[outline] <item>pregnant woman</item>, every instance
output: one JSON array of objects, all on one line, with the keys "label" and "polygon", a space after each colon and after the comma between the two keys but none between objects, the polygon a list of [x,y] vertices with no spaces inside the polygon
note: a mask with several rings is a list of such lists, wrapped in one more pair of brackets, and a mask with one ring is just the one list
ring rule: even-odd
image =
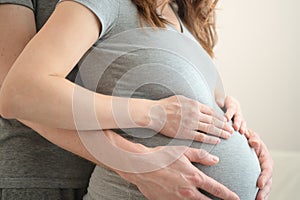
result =
[{"label": "pregnant woman", "polygon": [[[80,64],[80,76],[85,87],[93,90],[95,85],[92,83],[97,83],[97,92],[109,95],[128,97],[152,99],[162,99],[176,94],[187,96],[213,108],[224,115],[221,109],[216,104],[214,94],[217,89],[218,75],[208,55],[186,27],[178,20],[178,31],[171,23],[166,26],[170,31],[153,30],[145,28],[139,29],[139,16],[135,5],[130,1],[120,1],[115,4],[116,9],[110,15],[118,17],[110,24],[111,30],[105,34],[105,39],[92,48]],[[207,167],[195,164],[201,171],[219,181],[238,194],[241,199],[246,200],[255,199],[258,190],[256,184],[260,171],[260,167],[256,154],[248,145],[247,139],[236,131],[230,139],[214,146],[205,145],[199,142],[194,142],[190,145],[195,148],[203,148],[220,157],[220,163],[215,166]],[[95,199],[145,199],[135,186],[122,180],[117,174],[98,165],[93,172],[86,200]],[[123,130],[114,130],[129,140],[151,147],[178,144],[184,144],[184,142],[171,139],[148,129],[123,129]],[[164,11],[160,14],[166,19],[173,9],[167,4]],[[105,57],[108,61],[108,66],[102,61]],[[179,9],[183,9],[183,5],[179,5]],[[171,44],[175,44],[173,49]]]},{"label": "pregnant woman", "polygon": [[[70,115],[63,107],[65,101],[72,100],[63,93],[55,93],[62,85],[66,86],[61,91],[65,91],[67,84],[58,77],[64,77],[68,70],[62,66],[61,60],[64,60],[64,65],[73,66],[78,60],[89,44],[94,42],[89,40],[86,45],[72,49],[67,42],[69,37],[78,42],[81,38],[72,37],[72,31],[56,24],[58,19],[63,20],[61,24],[67,23],[69,18],[62,19],[63,13],[59,11],[72,13],[71,9],[76,9],[80,6],[65,2],[59,5],[56,13],[46,26],[36,37],[20,57],[18,67],[18,61],[10,73],[2,91],[6,98],[2,98],[2,108],[13,108],[13,117],[40,122],[45,124],[62,128],[74,128]],[[168,52],[147,49],[143,49],[121,56],[112,63],[107,69],[97,88],[97,92],[122,96],[129,96],[131,88],[127,87],[137,81],[153,77],[153,83],[164,79],[171,81],[167,85],[174,85],[174,90],[170,91],[160,85],[156,86],[150,84],[140,88],[134,92],[132,97],[158,99],[170,96],[174,93],[189,96],[215,108],[218,108],[209,96],[211,88],[204,86],[206,81],[200,79],[196,80],[188,69],[190,63],[177,55],[173,55]],[[208,174],[226,185],[239,194],[242,199],[248,199],[255,198],[256,190],[256,181],[259,174],[259,168],[256,157],[248,146],[246,139],[235,132],[231,139],[218,145],[212,150],[222,158],[222,163],[213,168],[205,168],[199,165],[197,166]],[[99,44],[104,40],[124,31],[140,27],[140,22],[147,23],[139,18],[138,11],[151,16],[151,12],[141,9],[145,6],[142,2],[134,1],[105,1],[98,3],[91,1],[77,1],[90,9],[99,19],[101,30]],[[143,198],[136,188],[118,177],[113,173],[100,167],[95,169],[90,186],[89,192],[86,198],[107,199],[128,199],[129,195],[132,199]],[[86,74],[84,65],[92,60],[96,62],[101,62],[101,51],[97,52],[97,43],[82,62],[82,85],[89,88],[90,82],[86,75],[91,76],[98,73],[97,69],[88,69],[93,70]],[[160,10],[162,22],[153,20],[151,25],[162,25],[165,20],[175,23],[178,30],[192,39],[194,38],[182,24],[180,25],[171,8],[167,6]],[[160,63],[156,66],[161,68],[154,68],[145,74],[135,74],[136,79],[128,78],[118,84],[118,79],[128,71],[136,66],[153,62]],[[145,139],[124,136],[132,140],[149,146],[164,145],[170,143],[170,138],[158,135]],[[40,48],[49,50],[50,56],[65,57],[60,60],[50,58],[52,68],[48,70],[43,56],[35,56],[33,62],[29,55],[41,55],[36,51],[31,51]],[[91,31],[95,31],[94,21],[81,21],[80,18],[84,19],[85,12],[79,12],[75,17],[80,25],[85,22],[85,27],[94,27]],[[68,49],[71,56],[64,54],[58,56],[51,47],[62,41],[66,41],[58,45],[62,47],[59,52]],[[37,67],[35,72],[42,76],[33,81],[30,77],[32,71],[31,62],[38,63],[43,67]],[[53,40],[49,43],[43,43],[46,34],[57,37],[62,37],[58,40]],[[162,66],[172,66],[179,74],[170,74],[170,70],[166,72]],[[190,87],[183,81],[190,79],[196,84],[191,87],[197,93],[191,93]],[[200,143],[193,143],[192,147],[212,149],[208,146],[204,146]],[[37,102],[35,97],[45,99],[50,98],[49,105],[45,105],[43,100]],[[26,109],[18,109],[19,99],[21,97]],[[33,91],[29,89],[36,84],[40,85],[40,89]],[[48,74],[51,74],[51,80],[57,79],[56,83],[49,83]],[[63,122],[55,120],[58,112],[61,119],[67,119]],[[57,29],[61,29],[64,34],[56,35]],[[57,105],[58,110],[51,110],[53,103]],[[79,126],[88,126],[93,129],[93,125],[86,123]],[[199,46],[199,55],[204,54],[203,49]],[[147,134],[148,129],[138,129],[143,133]],[[203,45],[210,54],[211,52],[209,46]],[[112,92],[117,84],[118,89],[117,93]],[[217,76],[212,68],[211,77]],[[112,124],[101,123],[110,128]],[[128,129],[130,133],[137,132],[133,129]],[[178,4],[183,8],[190,5]],[[188,28],[193,34],[193,26]],[[168,28],[177,29],[169,24]],[[90,56],[99,53],[98,57]],[[63,98],[55,98],[59,94]],[[121,135],[125,132],[117,130]],[[208,58],[204,55],[203,62]],[[104,188],[103,180],[107,181]],[[19,69],[23,75],[19,76]],[[236,184],[238,179],[240,184]],[[108,189],[113,188],[113,192]],[[195,37],[200,41],[202,39]],[[39,47],[35,46],[37,42]],[[47,85],[46,89],[42,87]],[[116,193],[118,197],[113,196]],[[47,76],[43,77],[46,72]]]}]

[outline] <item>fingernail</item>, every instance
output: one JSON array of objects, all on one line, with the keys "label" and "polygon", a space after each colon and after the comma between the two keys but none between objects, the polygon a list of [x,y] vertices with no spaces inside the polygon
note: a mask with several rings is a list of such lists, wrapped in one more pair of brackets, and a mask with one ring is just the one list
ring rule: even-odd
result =
[{"label": "fingernail", "polygon": [[231,134],[227,132],[225,134],[225,138],[228,139],[231,137]]},{"label": "fingernail", "polygon": [[236,200],[240,200],[239,196],[236,194],[235,193],[236,197],[235,196]]},{"label": "fingernail", "polygon": [[219,158],[215,156],[212,156],[212,160],[215,162],[219,162]]},{"label": "fingernail", "polygon": [[230,127],[231,131],[232,134],[234,131],[235,131],[233,127]]},{"label": "fingernail", "polygon": [[262,183],[259,187],[259,189],[263,189],[264,188],[264,184]]},{"label": "fingernail", "polygon": [[218,144],[222,141],[218,138],[215,138],[210,142],[213,144]]},{"label": "fingernail", "polygon": [[260,184],[259,188],[262,189],[264,187],[265,183],[265,179],[263,178],[261,178]]}]

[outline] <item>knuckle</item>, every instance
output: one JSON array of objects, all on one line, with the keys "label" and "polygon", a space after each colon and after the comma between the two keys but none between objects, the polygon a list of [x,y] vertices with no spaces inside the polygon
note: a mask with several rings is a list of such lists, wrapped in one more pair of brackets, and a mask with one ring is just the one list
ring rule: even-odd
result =
[{"label": "knuckle", "polygon": [[197,135],[197,139],[202,142],[205,140],[206,136],[206,135],[202,133],[198,133]]},{"label": "knuckle", "polygon": [[204,128],[204,132],[208,133],[211,128],[211,125],[205,125]]},{"label": "knuckle", "polygon": [[199,187],[203,184],[204,180],[203,176],[200,174],[196,172],[191,176],[191,181],[195,186]]},{"label": "knuckle", "polygon": [[200,116],[198,112],[194,109],[191,109],[189,113],[189,115],[192,121],[193,120],[200,120]]},{"label": "knuckle", "polygon": [[206,151],[207,150],[201,149],[199,150],[198,151],[198,158],[201,160],[207,158],[207,156],[211,155]]},{"label": "knuckle", "polygon": [[182,95],[175,95],[175,98],[178,99],[184,99],[186,98]]},{"label": "knuckle", "polygon": [[221,195],[223,191],[221,187],[219,186],[215,186],[217,187],[213,188],[213,191],[214,195],[219,196]]},{"label": "knuckle", "polygon": [[210,114],[214,114],[215,112],[213,109],[213,108],[208,107],[208,110]]},{"label": "knuckle", "polygon": [[272,177],[269,181],[270,187],[272,187],[273,181]]},{"label": "knuckle", "polygon": [[179,193],[180,193],[182,197],[188,198],[192,198],[196,196],[195,195],[194,191],[190,188],[181,188],[179,189]]},{"label": "knuckle", "polygon": [[189,99],[188,103],[189,101],[189,104],[193,110],[196,108],[200,107],[199,106],[198,102],[192,99]]},{"label": "knuckle", "polygon": [[207,123],[209,124],[213,124],[214,122],[214,117],[212,116],[208,116],[207,119]]}]

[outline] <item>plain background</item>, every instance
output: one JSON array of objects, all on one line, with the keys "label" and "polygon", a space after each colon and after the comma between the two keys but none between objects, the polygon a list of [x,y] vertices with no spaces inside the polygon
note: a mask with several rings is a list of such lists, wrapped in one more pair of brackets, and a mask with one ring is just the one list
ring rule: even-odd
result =
[{"label": "plain background", "polygon": [[217,25],[219,36],[219,40],[216,50],[216,57],[215,61],[222,77],[226,93],[237,98],[240,101],[244,115],[250,128],[258,132],[269,148],[275,161],[274,185],[270,200],[293,199],[300,199],[300,181],[300,167],[300,147],[299,143],[300,137],[300,68],[300,0],[287,0],[283,1],[279,0],[228,0],[226,1],[219,1],[217,13]]}]

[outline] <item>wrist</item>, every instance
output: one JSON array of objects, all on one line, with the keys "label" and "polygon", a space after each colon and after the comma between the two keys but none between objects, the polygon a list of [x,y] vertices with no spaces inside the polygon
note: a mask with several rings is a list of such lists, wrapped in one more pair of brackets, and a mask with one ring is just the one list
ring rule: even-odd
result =
[{"label": "wrist", "polygon": [[156,102],[152,100],[142,99],[136,99],[132,98],[130,99],[129,100],[129,107],[130,117],[137,127],[148,127],[151,121],[151,119],[150,115],[151,109],[155,103]]},{"label": "wrist", "polygon": [[[136,163],[136,159],[134,159],[132,160],[130,156],[128,158],[127,156],[131,154],[137,154],[135,155],[142,154],[146,154],[150,152],[152,148],[149,148],[141,144],[132,142],[127,140],[121,136],[110,130],[106,130],[102,132],[106,135],[111,144],[125,152],[122,157],[124,158],[125,162],[128,162],[134,164]],[[135,173],[129,173],[124,171],[117,167],[109,167],[109,169],[120,175],[120,176],[129,181],[131,182],[133,181],[129,179],[130,175],[132,175]],[[126,153],[127,151],[128,153],[128,154]]]}]

